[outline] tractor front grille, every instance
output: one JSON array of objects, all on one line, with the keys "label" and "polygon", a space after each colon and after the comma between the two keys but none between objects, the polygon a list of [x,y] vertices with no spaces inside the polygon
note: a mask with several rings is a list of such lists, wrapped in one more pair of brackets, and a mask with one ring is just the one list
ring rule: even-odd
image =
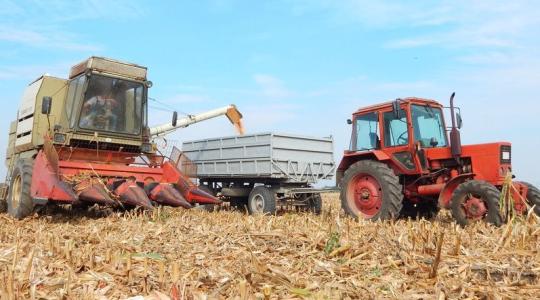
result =
[{"label": "tractor front grille", "polygon": [[104,142],[100,142],[84,140],[76,139],[71,139],[70,144],[73,147],[92,149],[97,149],[107,151],[118,151],[132,153],[140,153],[141,151],[140,146],[120,144]]}]

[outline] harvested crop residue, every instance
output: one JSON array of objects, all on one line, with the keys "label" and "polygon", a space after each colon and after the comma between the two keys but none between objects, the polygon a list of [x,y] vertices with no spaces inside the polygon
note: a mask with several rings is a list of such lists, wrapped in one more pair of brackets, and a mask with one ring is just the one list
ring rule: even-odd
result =
[{"label": "harvested crop residue", "polygon": [[540,225],[535,215],[498,228],[479,223],[462,229],[454,225],[447,213],[441,213],[435,221],[412,221],[402,220],[392,223],[356,222],[341,215],[337,195],[326,195],[323,215],[290,212],[274,216],[250,216],[234,211],[205,212],[201,210],[161,209],[149,215],[112,213],[103,217],[99,213],[52,209],[24,221],[15,221],[2,213],[0,218],[0,298],[92,299],[143,296],[147,299],[229,299],[266,299],[307,298],[311,299],[370,298],[440,299],[451,298],[536,298],[540,293]]}]

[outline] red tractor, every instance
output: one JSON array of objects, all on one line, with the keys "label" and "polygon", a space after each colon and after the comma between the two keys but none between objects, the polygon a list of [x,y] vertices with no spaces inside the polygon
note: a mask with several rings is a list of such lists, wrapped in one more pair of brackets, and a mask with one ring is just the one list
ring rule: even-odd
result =
[{"label": "red tractor", "polygon": [[[435,215],[440,208],[450,209],[453,216],[459,225],[466,225],[473,221],[483,220],[497,226],[502,224],[503,220],[500,213],[501,193],[511,171],[511,144],[507,142],[499,142],[461,146],[460,131],[462,123],[458,108],[453,105],[454,94],[452,94],[449,107],[452,121],[448,136],[443,113],[443,105],[435,101],[417,98],[406,98],[359,109],[348,122],[352,127],[351,149],[345,152],[337,172],[337,182],[341,189],[341,204],[346,213],[356,218],[375,220],[384,220],[397,218],[401,215],[430,217]],[[518,213],[526,213],[529,207],[533,207],[536,214],[540,215],[540,191],[529,183],[513,181],[507,188],[513,202],[513,209]]]}]

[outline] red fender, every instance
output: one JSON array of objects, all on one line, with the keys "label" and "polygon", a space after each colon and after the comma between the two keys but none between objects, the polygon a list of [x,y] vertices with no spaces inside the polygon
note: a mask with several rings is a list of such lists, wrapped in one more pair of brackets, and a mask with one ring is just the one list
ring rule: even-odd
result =
[{"label": "red fender", "polygon": [[453,193],[457,186],[467,180],[470,179],[474,178],[475,174],[473,173],[464,173],[466,174],[461,174],[455,177],[448,181],[441,191],[439,195],[438,202],[440,207],[442,208],[449,209],[450,207],[450,201]]}]

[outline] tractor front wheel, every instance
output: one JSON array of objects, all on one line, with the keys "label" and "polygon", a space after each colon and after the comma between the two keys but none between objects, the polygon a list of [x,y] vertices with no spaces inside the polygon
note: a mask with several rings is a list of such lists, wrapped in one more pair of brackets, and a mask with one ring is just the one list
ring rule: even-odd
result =
[{"label": "tractor front wheel", "polygon": [[523,184],[527,186],[528,190],[526,197],[526,201],[530,206],[534,206],[534,211],[536,215],[540,216],[540,191],[538,188],[527,182],[520,182]]},{"label": "tractor front wheel", "polygon": [[341,183],[341,193],[340,195],[342,207],[346,213],[356,218],[360,218],[372,220],[381,220],[396,219],[399,215],[403,205],[403,196],[399,179],[386,164],[374,161],[367,160],[365,161],[360,161],[350,166],[345,173]]},{"label": "tractor front wheel", "polygon": [[499,212],[500,191],[494,186],[488,182],[476,180],[471,180],[463,183],[458,186],[453,193],[450,204],[452,215],[458,224],[465,226],[475,221],[483,220],[496,226],[502,225],[502,218]]},{"label": "tractor front wheel", "polygon": [[22,219],[32,214],[34,207],[33,200],[30,194],[31,182],[32,182],[33,160],[31,159],[18,159],[12,171],[10,185],[7,200],[7,209],[9,215],[16,219]]}]

